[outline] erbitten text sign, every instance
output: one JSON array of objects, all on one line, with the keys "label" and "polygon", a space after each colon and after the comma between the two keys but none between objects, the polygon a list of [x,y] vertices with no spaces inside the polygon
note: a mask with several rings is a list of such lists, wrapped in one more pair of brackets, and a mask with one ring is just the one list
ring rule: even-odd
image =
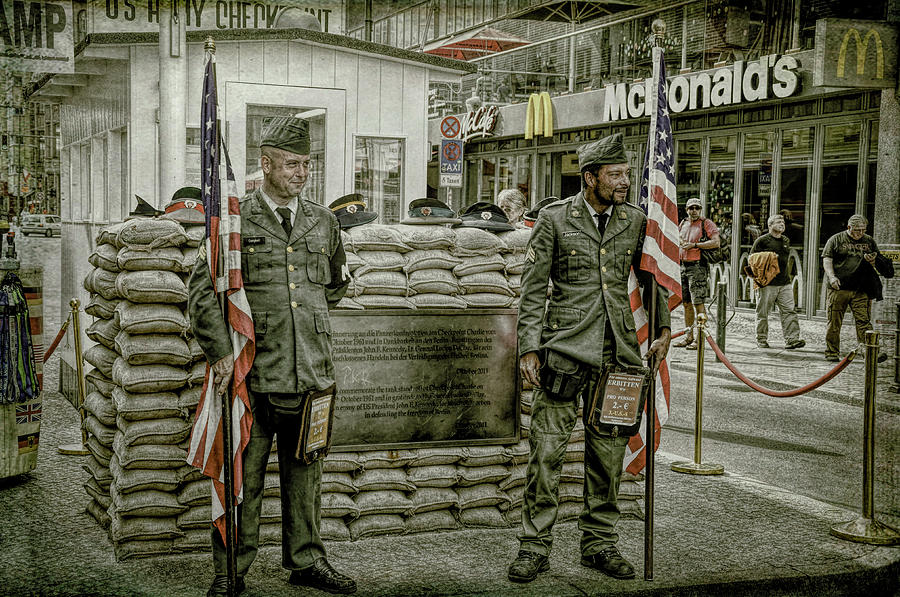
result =
[{"label": "erbitten text sign", "polygon": [[518,439],[519,404],[516,326],[516,311],[512,309],[481,309],[475,310],[401,310],[331,311],[333,350],[337,391],[332,450],[342,450],[450,445],[515,443]]}]

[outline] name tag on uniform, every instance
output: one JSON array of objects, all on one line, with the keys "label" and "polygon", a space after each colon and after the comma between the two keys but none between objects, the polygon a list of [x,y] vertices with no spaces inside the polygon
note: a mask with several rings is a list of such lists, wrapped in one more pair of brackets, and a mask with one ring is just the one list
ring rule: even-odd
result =
[{"label": "name tag on uniform", "polygon": [[565,231],[567,232],[563,232],[563,238],[568,238],[581,235],[584,233],[581,231]]},{"label": "name tag on uniform", "polygon": [[265,237],[246,237],[246,236],[242,238],[242,244],[247,247],[252,246],[259,246],[265,244]]}]

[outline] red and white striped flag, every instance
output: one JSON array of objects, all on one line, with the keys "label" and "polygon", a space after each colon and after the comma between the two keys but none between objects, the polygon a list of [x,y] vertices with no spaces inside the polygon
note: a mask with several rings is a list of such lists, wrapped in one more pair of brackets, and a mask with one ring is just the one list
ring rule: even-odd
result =
[{"label": "red and white striped flag", "polygon": [[[653,48],[653,61],[660,66],[655,69],[651,97],[647,100],[657,108],[652,110],[646,162],[642,178],[641,203],[647,214],[647,226],[640,269],[653,275],[658,284],[669,291],[668,307],[670,311],[679,305],[682,299],[679,256],[679,240],[673,143],[666,93],[665,65],[661,48]],[[670,402],[670,378],[667,358],[660,363],[656,380],[655,452],[659,445],[661,428],[668,418]],[[649,350],[649,320],[643,305],[636,275],[632,269],[628,283],[629,296],[642,354]],[[627,471],[635,474],[643,470],[646,463],[646,429],[647,417],[643,417],[639,434],[631,438],[626,448],[625,465]]]},{"label": "red and white striped flag", "polygon": [[[224,315],[231,338],[234,360],[234,371],[231,400],[231,436],[235,506],[243,500],[242,452],[249,441],[252,417],[246,380],[255,357],[255,337],[250,307],[243,287],[240,256],[241,242],[241,221],[237,189],[228,154],[224,152],[226,172],[227,201],[221,201],[219,174],[219,144],[214,56],[210,56],[205,73],[203,106],[201,112],[203,143],[201,149],[202,187],[207,223],[206,254],[217,296],[224,294]],[[225,498],[224,469],[225,455],[223,433],[222,400],[216,395],[212,369],[207,362],[207,370],[191,436],[187,462],[201,469],[212,480],[212,520],[226,542],[224,510]]]}]

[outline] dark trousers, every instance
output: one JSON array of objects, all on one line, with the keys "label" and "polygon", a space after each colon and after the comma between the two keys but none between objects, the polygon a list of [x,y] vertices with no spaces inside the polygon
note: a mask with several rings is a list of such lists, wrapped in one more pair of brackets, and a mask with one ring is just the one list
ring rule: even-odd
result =
[{"label": "dark trousers", "polygon": [[[294,456],[299,436],[300,416],[273,415],[266,395],[251,393],[250,397],[253,419],[249,442],[243,454],[243,484],[244,500],[238,507],[237,573],[240,577],[246,574],[258,551],[260,518],[266,468],[273,440],[276,435],[281,495],[282,533],[282,566],[290,571],[309,567],[317,558],[325,556],[325,549],[320,536],[320,517],[322,460],[308,466]],[[226,551],[218,529],[212,528],[213,555],[216,574],[226,575]]]}]

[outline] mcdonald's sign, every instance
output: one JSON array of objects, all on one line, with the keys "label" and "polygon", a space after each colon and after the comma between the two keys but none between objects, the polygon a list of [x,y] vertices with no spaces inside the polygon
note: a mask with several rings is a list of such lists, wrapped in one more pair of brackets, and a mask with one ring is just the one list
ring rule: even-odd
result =
[{"label": "mcdonald's sign", "polygon": [[553,137],[553,109],[551,99],[548,92],[541,92],[540,94],[532,93],[529,98],[526,114],[525,139],[531,139],[536,136]]},{"label": "mcdonald's sign", "polygon": [[814,82],[815,86],[862,88],[894,88],[897,82],[898,29],[894,24],[881,21],[866,21],[842,19],[820,19],[816,23]]}]

